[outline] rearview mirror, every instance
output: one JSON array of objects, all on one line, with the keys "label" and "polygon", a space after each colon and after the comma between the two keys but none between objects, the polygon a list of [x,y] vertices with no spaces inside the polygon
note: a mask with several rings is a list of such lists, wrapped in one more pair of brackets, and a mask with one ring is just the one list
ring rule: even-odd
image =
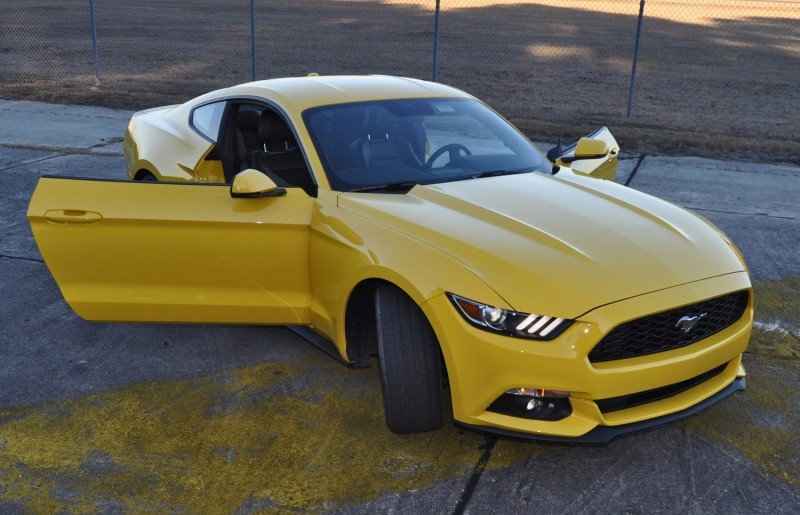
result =
[{"label": "rearview mirror", "polygon": [[231,184],[230,191],[231,198],[258,198],[274,196],[281,196],[286,194],[286,189],[278,187],[274,181],[258,170],[252,169],[246,169],[235,176]]}]

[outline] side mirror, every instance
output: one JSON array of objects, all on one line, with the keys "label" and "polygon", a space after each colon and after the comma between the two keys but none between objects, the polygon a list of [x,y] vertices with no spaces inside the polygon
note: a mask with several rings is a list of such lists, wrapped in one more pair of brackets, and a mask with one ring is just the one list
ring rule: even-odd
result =
[{"label": "side mirror", "polygon": [[579,140],[575,148],[573,160],[584,159],[591,159],[602,158],[608,155],[610,149],[606,141],[598,139],[584,138]]},{"label": "side mirror", "polygon": [[567,155],[560,158],[562,163],[569,163],[583,159],[599,159],[607,156],[611,149],[606,142],[600,139],[585,138],[581,138],[575,146],[575,150],[573,151],[571,156]]},{"label": "side mirror", "polygon": [[231,184],[230,191],[231,198],[258,198],[276,196],[281,196],[286,194],[286,189],[278,187],[274,181],[258,170],[252,169],[246,169],[235,176]]}]

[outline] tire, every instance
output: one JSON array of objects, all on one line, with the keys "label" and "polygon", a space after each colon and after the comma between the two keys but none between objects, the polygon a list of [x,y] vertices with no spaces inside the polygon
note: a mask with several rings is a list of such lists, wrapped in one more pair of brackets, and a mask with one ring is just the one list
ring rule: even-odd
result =
[{"label": "tire", "polygon": [[157,178],[152,174],[148,172],[148,173],[143,174],[138,180],[146,182],[157,182]]},{"label": "tire", "polygon": [[381,380],[387,426],[395,434],[402,434],[431,431],[441,428],[443,424],[443,392],[442,371],[438,341],[429,322],[422,311],[411,298],[398,288],[385,286],[377,289],[375,301],[378,348]]}]

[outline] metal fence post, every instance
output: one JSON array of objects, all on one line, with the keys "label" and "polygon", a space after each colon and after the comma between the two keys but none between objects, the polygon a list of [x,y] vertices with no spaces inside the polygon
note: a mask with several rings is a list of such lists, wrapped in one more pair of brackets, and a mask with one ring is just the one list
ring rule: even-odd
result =
[{"label": "metal fence post", "polygon": [[251,61],[252,77],[252,81],[256,81],[256,33],[255,10],[255,0],[250,0],[251,36]]},{"label": "metal fence post", "polygon": [[92,43],[96,83],[95,86],[100,86],[99,73],[99,57],[97,40],[96,21],[95,15],[94,4],[93,0],[89,0],[89,5],[91,24]]},{"label": "metal fence post", "polygon": [[438,50],[439,42],[440,20],[440,0],[436,0],[435,11],[434,45],[433,48],[433,58],[432,81],[435,82],[437,81],[438,68]]},{"label": "metal fence post", "polygon": [[641,0],[638,19],[634,54],[633,59],[630,85],[628,98],[627,113],[627,119],[631,119],[632,115],[632,109],[635,79],[639,55],[642,29],[643,15],[645,4],[645,0]]}]

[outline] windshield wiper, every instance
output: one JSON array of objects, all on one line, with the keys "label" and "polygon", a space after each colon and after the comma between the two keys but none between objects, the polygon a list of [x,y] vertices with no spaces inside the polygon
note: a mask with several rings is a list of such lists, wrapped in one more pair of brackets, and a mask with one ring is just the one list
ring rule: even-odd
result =
[{"label": "windshield wiper", "polygon": [[369,186],[347,190],[350,192],[394,192],[401,191],[405,192],[411,189],[419,183],[412,181],[403,181],[399,182],[391,183]]},{"label": "windshield wiper", "polygon": [[494,170],[486,171],[473,175],[462,177],[441,178],[437,181],[428,182],[402,181],[391,183],[361,187],[348,190],[348,192],[406,192],[419,184],[429,184],[443,182],[451,182],[472,179],[528,173],[535,170],[528,168],[514,170]]},{"label": "windshield wiper", "polygon": [[485,171],[471,177],[473,178],[483,178],[524,173],[532,171],[531,169],[527,168],[521,168],[523,169],[511,170],[495,170]]}]

